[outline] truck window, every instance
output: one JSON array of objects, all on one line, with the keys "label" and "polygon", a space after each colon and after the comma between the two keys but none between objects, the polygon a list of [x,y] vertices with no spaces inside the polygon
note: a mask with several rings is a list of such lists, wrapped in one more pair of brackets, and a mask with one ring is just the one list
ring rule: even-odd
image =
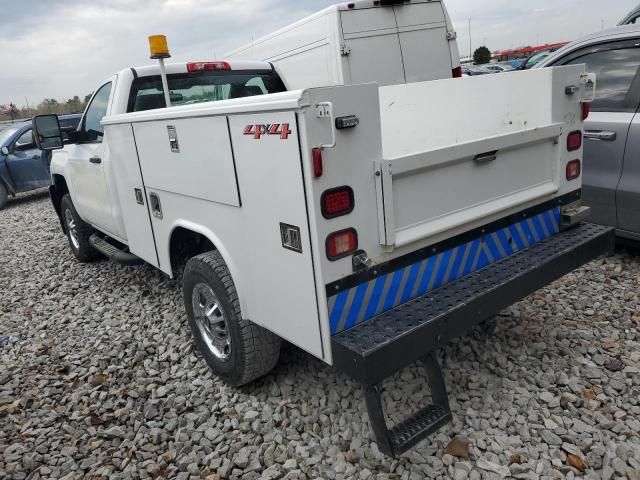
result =
[{"label": "truck window", "polygon": [[634,80],[637,76],[640,63],[640,48],[621,48],[617,49],[605,49],[576,56],[563,64],[567,65],[582,64],[587,64],[587,71],[595,73],[597,77],[597,96],[591,106],[592,111],[599,111],[634,112],[638,106],[638,100],[632,87]]},{"label": "truck window", "polygon": [[95,95],[85,113],[82,130],[84,134],[84,141],[95,141],[101,142],[104,132],[104,128],[101,124],[102,118],[106,115],[112,86],[111,81],[101,87]]},{"label": "truck window", "polygon": [[[168,75],[168,82],[171,101],[173,106],[185,105],[236,98],[282,92],[286,90],[285,86],[277,74],[270,70],[242,70],[240,71],[213,71],[193,73],[184,73]],[[133,81],[128,106],[128,112],[133,112],[149,110],[166,107],[162,89],[161,80],[159,76],[138,77]]]}]

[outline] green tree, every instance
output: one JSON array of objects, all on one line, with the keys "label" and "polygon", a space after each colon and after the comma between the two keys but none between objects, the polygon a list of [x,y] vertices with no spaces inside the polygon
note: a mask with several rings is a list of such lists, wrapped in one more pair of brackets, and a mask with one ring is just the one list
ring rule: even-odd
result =
[{"label": "green tree", "polygon": [[491,52],[486,46],[482,46],[475,50],[473,55],[474,63],[478,65],[486,64],[491,61]]}]

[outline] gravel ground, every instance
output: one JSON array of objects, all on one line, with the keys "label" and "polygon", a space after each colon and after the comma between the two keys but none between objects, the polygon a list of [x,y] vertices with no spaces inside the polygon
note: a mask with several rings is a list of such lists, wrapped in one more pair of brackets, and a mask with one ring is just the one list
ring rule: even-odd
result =
[{"label": "gravel ground", "polygon": [[[22,195],[0,214],[0,335],[23,335],[22,341],[0,347],[0,479],[77,478],[162,478],[325,479],[516,478],[640,478],[640,310],[638,306],[640,263],[634,253],[620,251],[612,258],[594,263],[509,309],[498,318],[496,334],[487,338],[480,330],[447,346],[441,353],[455,421],[400,459],[392,460],[381,455],[370,437],[362,395],[356,385],[321,362],[288,345],[273,374],[243,389],[232,389],[217,381],[193,351],[178,284],[149,267],[128,268],[105,262],[82,266],[73,259],[45,194]],[[385,384],[387,405],[393,419],[425,402],[423,371],[416,367],[405,370]]]}]

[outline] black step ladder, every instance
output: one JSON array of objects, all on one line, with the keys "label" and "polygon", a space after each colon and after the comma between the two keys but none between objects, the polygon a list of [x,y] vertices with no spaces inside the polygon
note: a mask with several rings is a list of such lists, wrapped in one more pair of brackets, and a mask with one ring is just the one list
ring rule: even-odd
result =
[{"label": "black step ladder", "polygon": [[426,370],[428,383],[430,387],[433,403],[425,407],[409,419],[389,429],[385,417],[381,395],[382,391],[381,384],[368,385],[364,386],[365,399],[372,430],[380,451],[388,456],[395,457],[405,452],[448,423],[452,421],[452,416],[449,406],[448,396],[443,375],[434,352],[422,357],[421,362]]}]

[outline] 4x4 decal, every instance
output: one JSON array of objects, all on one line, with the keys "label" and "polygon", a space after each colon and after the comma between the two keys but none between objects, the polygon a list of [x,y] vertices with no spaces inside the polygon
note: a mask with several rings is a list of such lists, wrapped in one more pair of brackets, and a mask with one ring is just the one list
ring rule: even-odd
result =
[{"label": "4x4 decal", "polygon": [[251,135],[257,140],[261,139],[263,135],[278,135],[282,140],[287,140],[292,133],[294,133],[290,130],[288,122],[283,124],[271,124],[253,125],[249,125],[245,126],[244,131],[244,135]]}]

